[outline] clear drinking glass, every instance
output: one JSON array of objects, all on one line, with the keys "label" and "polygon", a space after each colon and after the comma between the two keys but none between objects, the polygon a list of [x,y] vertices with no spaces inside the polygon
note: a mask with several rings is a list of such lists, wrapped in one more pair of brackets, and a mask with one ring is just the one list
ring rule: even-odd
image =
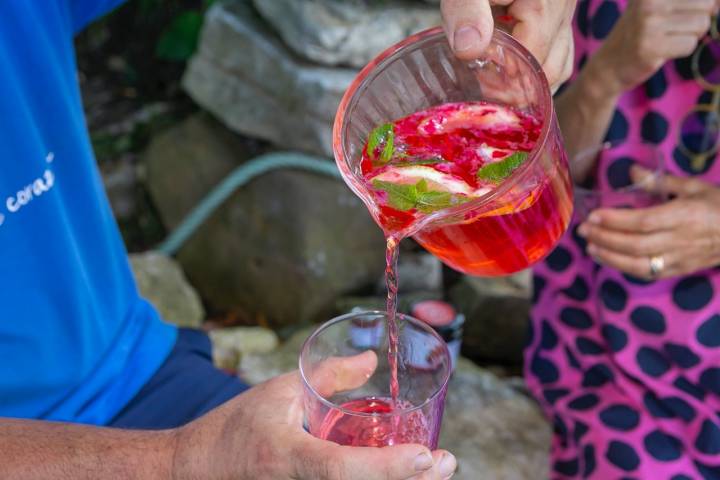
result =
[{"label": "clear drinking glass", "polygon": [[[594,158],[597,172],[604,172],[596,180],[594,188],[575,187],[575,220],[582,223],[592,211],[601,208],[645,208],[660,204],[667,200],[667,196],[662,187],[665,170],[664,156],[656,146],[644,143],[619,143],[607,142],[585,150],[576,156],[573,162],[586,163]],[[638,165],[650,170],[652,174],[637,183],[633,183],[629,173],[632,165]]]},{"label": "clear drinking glass", "polygon": [[386,312],[359,312],[337,317],[318,328],[306,341],[302,348],[299,363],[305,391],[304,398],[307,428],[314,436],[344,445],[381,447],[396,444],[418,443],[435,450],[437,445],[448,382],[451,371],[451,359],[446,343],[425,323],[408,316],[397,314],[396,319],[399,331],[398,365],[399,397],[394,409],[390,393],[390,369],[388,361],[388,320]]},{"label": "clear drinking glass", "polygon": [[[454,56],[441,29],[435,28],[415,35],[390,48],[365,67],[345,94],[336,117],[333,135],[335,159],[346,183],[365,203],[374,219],[386,232],[399,237],[412,236],[422,245],[448,265],[464,273],[484,276],[505,275],[524,269],[546,256],[553,248],[569,224],[572,212],[572,186],[568,171],[567,160],[555,115],[549,86],[541,68],[529,52],[509,35],[495,30],[491,44],[482,59],[471,62],[461,61]],[[511,107],[531,114],[543,123],[541,134],[527,161],[493,191],[473,201],[425,215],[419,215],[417,220],[397,231],[394,220],[385,215],[362,175],[360,164],[363,148],[370,132],[377,126],[445,102],[485,101]]]}]

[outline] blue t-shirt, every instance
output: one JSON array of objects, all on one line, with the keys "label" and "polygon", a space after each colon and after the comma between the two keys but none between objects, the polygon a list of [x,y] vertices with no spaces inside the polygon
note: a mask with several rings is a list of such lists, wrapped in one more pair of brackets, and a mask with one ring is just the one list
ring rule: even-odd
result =
[{"label": "blue t-shirt", "polygon": [[152,306],[139,297],[128,263],[126,252],[106,197],[88,137],[77,79],[72,36],[89,22],[119,4],[120,0],[7,0],[0,4],[0,416],[106,424],[138,391],[164,361],[178,336],[175,328],[162,322]]}]

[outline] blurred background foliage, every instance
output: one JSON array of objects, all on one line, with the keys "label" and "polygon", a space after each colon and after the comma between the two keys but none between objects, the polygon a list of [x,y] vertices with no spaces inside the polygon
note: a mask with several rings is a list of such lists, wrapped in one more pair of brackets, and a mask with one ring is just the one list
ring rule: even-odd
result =
[{"label": "blurred background foliage", "polygon": [[158,217],[152,201],[143,184],[144,167],[139,157],[153,137],[197,112],[198,108],[181,89],[180,82],[188,60],[196,50],[204,16],[216,0],[129,0],[108,15],[91,25],[76,38],[79,75],[88,125],[96,155],[125,241],[130,251],[146,250],[164,238],[167,232]]}]

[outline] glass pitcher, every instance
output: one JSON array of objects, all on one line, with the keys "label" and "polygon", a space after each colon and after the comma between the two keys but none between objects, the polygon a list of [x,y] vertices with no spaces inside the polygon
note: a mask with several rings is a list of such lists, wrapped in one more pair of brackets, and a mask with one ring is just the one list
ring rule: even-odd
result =
[{"label": "glass pitcher", "polygon": [[[506,275],[525,269],[545,257],[554,247],[569,224],[573,208],[572,189],[566,156],[554,111],[550,89],[542,70],[531,54],[507,33],[496,30],[490,46],[482,59],[470,62],[457,59],[452,52],[441,28],[434,28],[412,36],[385,51],[363,69],[345,94],[335,119],[333,141],[335,159],[346,183],[365,203],[374,219],[387,234],[400,238],[410,236],[449,266],[466,274],[482,276]],[[542,122],[542,129],[536,144],[525,162],[491,192],[466,203],[401,221],[381,208],[375,195],[362,175],[360,165],[363,149],[370,132],[378,126],[440,104],[471,101],[484,101],[507,106],[530,114]]]}]

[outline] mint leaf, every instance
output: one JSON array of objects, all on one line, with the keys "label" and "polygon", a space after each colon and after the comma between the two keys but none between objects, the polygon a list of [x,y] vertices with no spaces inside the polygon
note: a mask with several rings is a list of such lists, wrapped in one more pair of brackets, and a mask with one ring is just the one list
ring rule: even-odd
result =
[{"label": "mint leaf", "polygon": [[372,160],[378,160],[376,153],[376,151],[380,146],[384,144],[384,146],[379,158],[383,163],[387,163],[392,157],[394,150],[394,136],[393,125],[390,123],[386,123],[375,128],[370,134],[368,138],[367,149],[368,154]]},{"label": "mint leaf", "polygon": [[459,202],[454,201],[457,197],[448,192],[443,192],[432,191],[421,193],[418,197],[416,208],[423,213],[430,213],[437,210],[447,208],[457,204],[459,204]]},{"label": "mint leaf", "polygon": [[394,150],[394,131],[390,130],[386,137],[385,146],[382,151],[380,156],[380,160],[381,160],[383,164],[389,162],[393,156]]},{"label": "mint leaf", "polygon": [[440,163],[448,163],[445,159],[439,156],[429,157],[427,158],[411,157],[406,154],[402,158],[403,161],[393,163],[393,165],[400,166],[413,166],[434,165]]},{"label": "mint leaf", "polygon": [[496,183],[499,183],[507,178],[527,160],[528,154],[527,152],[516,152],[498,162],[492,163],[484,166],[478,170],[477,175],[479,179]]},{"label": "mint leaf", "polygon": [[412,210],[416,205],[418,197],[418,192],[417,185],[409,184],[398,184],[376,180],[375,179],[372,183],[375,188],[385,191],[388,195],[388,202],[390,206],[398,210],[405,211]]},{"label": "mint leaf", "polygon": [[378,189],[385,191],[388,195],[388,202],[390,206],[398,210],[405,211],[416,209],[423,213],[429,213],[464,203],[470,200],[469,198],[447,192],[428,190],[428,186],[427,181],[423,179],[414,184],[398,184],[376,180],[372,182],[373,186]]}]

